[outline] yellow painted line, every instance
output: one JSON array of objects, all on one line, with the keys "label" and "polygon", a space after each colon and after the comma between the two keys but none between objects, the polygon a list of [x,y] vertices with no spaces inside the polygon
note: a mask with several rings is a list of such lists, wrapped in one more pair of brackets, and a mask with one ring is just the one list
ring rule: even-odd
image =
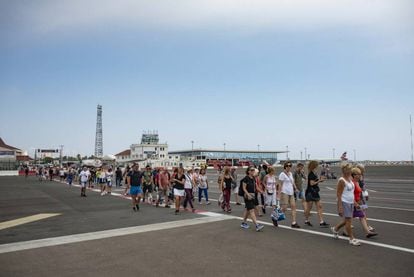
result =
[{"label": "yellow painted line", "polygon": [[13,227],[32,222],[37,221],[48,218],[60,215],[60,213],[40,213],[42,214],[38,214],[21,218],[0,223],[0,230],[1,230]]}]

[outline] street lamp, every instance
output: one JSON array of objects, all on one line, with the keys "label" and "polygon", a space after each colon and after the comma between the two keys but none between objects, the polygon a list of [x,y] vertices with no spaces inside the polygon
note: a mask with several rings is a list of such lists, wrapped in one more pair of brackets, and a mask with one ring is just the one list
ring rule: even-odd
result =
[{"label": "street lamp", "polygon": [[286,160],[289,160],[289,150],[287,145],[286,148]]}]

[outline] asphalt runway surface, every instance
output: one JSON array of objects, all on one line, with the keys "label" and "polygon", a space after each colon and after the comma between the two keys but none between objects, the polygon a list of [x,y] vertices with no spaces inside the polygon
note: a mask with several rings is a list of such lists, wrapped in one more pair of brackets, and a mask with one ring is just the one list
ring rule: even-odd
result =
[{"label": "asphalt runway surface", "polygon": [[[320,228],[316,214],[311,215],[312,227],[304,226],[303,214],[300,202],[298,202],[298,222],[302,228],[292,230],[290,212],[278,228],[272,226],[269,208],[263,217],[257,218],[266,226],[260,233],[255,231],[250,221],[251,229],[243,230],[240,226],[244,206],[236,206],[233,201],[231,214],[224,213],[216,203],[219,196],[216,171],[209,171],[208,175],[210,183],[209,194],[211,205],[198,204],[197,195],[195,203],[196,212],[184,211],[175,216],[173,209],[142,204],[139,212],[132,211],[130,200],[120,195],[124,189],[114,189],[114,195],[100,196],[99,192],[87,190],[88,198],[80,198],[80,189],[59,182],[39,181],[34,177],[0,177],[0,276],[215,276],[411,276],[414,269],[414,168],[407,166],[367,167],[366,181],[370,194],[368,216],[370,225],[374,226],[379,236],[366,239],[358,220],[353,221],[355,237],[361,240],[362,246],[350,246],[346,237],[334,239],[328,228]],[[336,211],[335,180],[329,180],[321,184],[321,195],[325,221],[333,225],[340,221]],[[239,170],[239,179],[244,173]]]}]

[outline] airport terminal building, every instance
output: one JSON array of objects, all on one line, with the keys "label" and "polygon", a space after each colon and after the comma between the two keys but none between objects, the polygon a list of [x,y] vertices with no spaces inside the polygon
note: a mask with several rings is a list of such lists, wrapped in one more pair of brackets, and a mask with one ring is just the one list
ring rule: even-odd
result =
[{"label": "airport terminal building", "polygon": [[199,161],[205,161],[206,164],[210,166],[224,165],[246,166],[252,163],[259,164],[265,161],[270,164],[276,163],[278,159],[277,155],[283,153],[287,153],[284,151],[260,151],[238,150],[224,150],[202,149],[192,149],[194,150],[170,151],[168,155],[178,155],[185,159],[191,159]]}]

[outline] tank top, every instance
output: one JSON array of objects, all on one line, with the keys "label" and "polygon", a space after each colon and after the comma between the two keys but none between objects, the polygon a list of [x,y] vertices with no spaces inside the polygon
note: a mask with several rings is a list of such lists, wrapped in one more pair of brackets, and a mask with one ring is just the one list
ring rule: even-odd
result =
[{"label": "tank top", "polygon": [[354,202],[354,191],[355,187],[352,181],[346,179],[342,177],[339,179],[342,179],[345,183],[344,189],[341,198],[342,202],[353,204]]},{"label": "tank top", "polygon": [[273,176],[268,175],[266,182],[266,188],[267,192],[272,194],[273,193],[274,193],[276,186],[276,178],[277,177]]},{"label": "tank top", "polygon": [[224,187],[226,189],[231,189],[232,178],[230,177],[224,177],[224,184],[225,182]]}]

